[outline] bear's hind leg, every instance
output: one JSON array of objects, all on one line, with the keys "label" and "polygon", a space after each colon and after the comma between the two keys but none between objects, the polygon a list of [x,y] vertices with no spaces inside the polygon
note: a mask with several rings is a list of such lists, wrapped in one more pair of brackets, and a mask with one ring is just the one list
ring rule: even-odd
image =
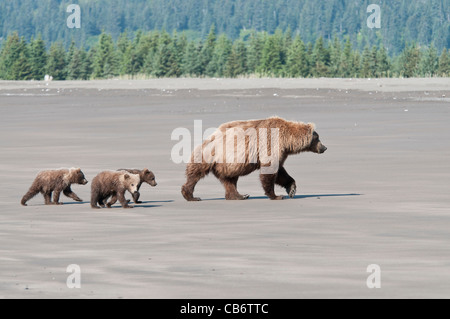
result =
[{"label": "bear's hind leg", "polygon": [[43,194],[45,201],[45,205],[52,205],[51,198],[52,200],[52,193],[54,192],[50,191],[46,191],[48,192],[44,192]]},{"label": "bear's hind leg", "polygon": [[282,200],[285,198],[282,196],[278,196],[275,194],[274,187],[277,178],[277,174],[268,175],[266,174],[261,174],[260,177],[261,182],[266,196],[267,196],[272,200]]},{"label": "bear's hind leg", "polygon": [[100,196],[98,192],[99,191],[93,190],[92,189],[91,198],[91,208],[95,209],[99,209],[101,208],[97,206],[99,196]]},{"label": "bear's hind leg", "polygon": [[288,194],[291,199],[295,196],[296,192],[297,189],[295,180],[288,174],[284,167],[280,167],[277,176],[275,183],[285,188],[287,193]]},{"label": "bear's hind leg", "polygon": [[61,191],[55,191],[53,197],[53,204],[56,205],[61,205],[63,204],[59,202],[60,199],[60,195]]},{"label": "bear's hind leg", "polygon": [[188,201],[201,201],[201,199],[193,196],[194,190],[197,183],[209,173],[209,170],[204,167],[204,165],[189,163],[186,171],[187,179],[187,183],[182,186],[182,190],[181,192],[184,198]]},{"label": "bear's hind leg", "polygon": [[113,194],[111,200],[107,203],[107,207],[110,208],[116,203],[118,199],[116,194]]},{"label": "bear's hind leg", "polygon": [[30,189],[23,197],[21,201],[21,205],[26,206],[28,205],[26,203],[37,195],[40,191],[38,189],[34,188],[30,188]]},{"label": "bear's hind leg", "polygon": [[101,208],[105,208],[106,206],[104,202],[108,199],[104,197],[100,197],[98,200],[98,204],[99,204]]},{"label": "bear's hind leg", "polygon": [[249,195],[242,195],[238,193],[237,188],[237,184],[239,177],[235,177],[233,178],[220,178],[220,180],[224,186],[226,192],[225,196],[227,200],[245,200],[249,198]]}]

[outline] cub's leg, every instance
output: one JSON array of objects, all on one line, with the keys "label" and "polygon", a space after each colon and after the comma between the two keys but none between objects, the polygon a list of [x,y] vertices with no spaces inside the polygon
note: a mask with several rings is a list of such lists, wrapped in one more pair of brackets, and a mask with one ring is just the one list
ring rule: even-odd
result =
[{"label": "cub's leg", "polygon": [[78,202],[82,202],[83,200],[81,199],[72,191],[70,186],[66,188],[63,192],[65,196],[74,200]]},{"label": "cub's leg", "polygon": [[52,193],[54,192],[50,191],[47,191],[43,193],[43,194],[45,201],[45,205],[52,205],[51,199],[52,197]]},{"label": "cub's leg", "polygon": [[99,196],[100,196],[98,191],[96,190],[92,190],[91,197],[91,207],[94,209],[99,209],[101,208],[97,206],[97,204],[99,200]]},{"label": "cub's leg", "polygon": [[118,198],[117,199],[117,194],[113,194],[111,200],[110,200],[108,204],[107,202],[107,207],[110,208],[117,202]]},{"label": "cub's leg", "polygon": [[128,205],[130,201],[125,199],[125,191],[121,192],[123,191],[117,193],[117,197],[123,208],[135,208],[132,206]]}]

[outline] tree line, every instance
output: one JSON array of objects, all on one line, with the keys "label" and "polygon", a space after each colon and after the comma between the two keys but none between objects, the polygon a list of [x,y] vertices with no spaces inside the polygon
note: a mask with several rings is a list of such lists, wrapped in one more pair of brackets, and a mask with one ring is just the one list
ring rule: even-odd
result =
[{"label": "tree line", "polygon": [[[450,0],[398,0],[392,1],[372,0],[190,0],[16,0],[12,1],[0,1],[0,45],[14,30],[27,39],[40,34],[46,43],[62,41],[65,47],[69,47],[73,38],[77,45],[89,48],[97,43],[99,35],[105,30],[116,42],[120,35],[126,31],[176,30],[180,32],[186,31],[190,38],[203,39],[207,37],[211,25],[215,24],[219,34],[225,34],[233,40],[241,38],[241,30],[265,31],[272,35],[278,28],[285,32],[290,28],[294,34],[300,34],[304,42],[313,42],[321,36],[327,41],[331,41],[336,34],[341,40],[348,36],[356,50],[363,51],[367,45],[382,43],[391,55],[398,55],[404,50],[407,42],[416,41],[419,46],[429,46],[433,43],[439,52],[446,48],[450,48]],[[66,11],[69,4],[78,4],[81,9],[81,29],[69,29],[65,23],[69,15]],[[366,23],[368,16],[367,9],[370,4],[378,4],[381,9],[381,29],[369,29]]]},{"label": "tree line", "polygon": [[214,25],[205,40],[188,40],[185,33],[169,33],[165,31],[137,32],[133,34],[122,33],[115,42],[112,36],[104,31],[99,37],[98,42],[89,49],[77,47],[74,41],[66,50],[62,42],[55,42],[50,45],[49,49],[40,35],[27,41],[16,32],[8,36],[0,51],[0,79],[9,80],[42,80],[47,73],[56,80],[75,80],[104,79],[122,76],[137,78],[156,77],[241,77],[250,76],[273,77],[328,77],[351,78],[402,77],[450,77],[450,55],[446,47],[440,53],[433,45],[422,47],[414,43],[407,44],[404,50],[392,58],[382,45],[367,46],[361,51],[354,48],[349,38],[341,40],[336,37],[329,41],[320,36],[313,42],[305,43],[299,35],[294,35],[288,29],[285,33],[279,29],[273,34],[265,32],[247,31],[243,38],[233,40],[224,34],[217,34]]}]

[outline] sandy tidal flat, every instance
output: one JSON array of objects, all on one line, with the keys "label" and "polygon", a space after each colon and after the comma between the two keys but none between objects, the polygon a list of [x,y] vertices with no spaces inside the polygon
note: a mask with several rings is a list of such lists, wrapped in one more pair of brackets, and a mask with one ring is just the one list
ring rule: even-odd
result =
[{"label": "sandy tidal flat", "polygon": [[[170,79],[141,81],[54,82],[0,82],[0,298],[381,298],[450,298],[450,125],[450,79],[299,80],[253,79],[223,80]],[[241,179],[238,188],[241,193],[252,195],[248,201],[225,202],[223,187],[212,175],[200,182],[194,194],[205,200],[198,203],[186,203],[180,193],[186,165],[173,163],[170,150],[178,142],[171,139],[172,130],[182,127],[193,131],[194,120],[202,120],[204,130],[232,120],[264,118],[273,115],[304,122],[314,122],[328,151],[324,155],[304,154],[290,157],[284,167],[296,180],[299,189],[296,198],[274,203],[265,198],[256,173]],[[39,170],[80,166],[90,182],[102,170],[148,167],[155,173],[158,185],[155,189],[145,184],[141,190],[142,204],[131,210],[124,210],[117,206],[110,210],[92,210],[89,205],[90,184],[72,188],[85,201],[80,204],[62,196],[63,207],[46,207],[39,195],[24,208],[19,202]],[[368,266],[373,264],[381,267],[381,289],[369,289],[366,284]],[[78,264],[81,270],[81,289],[68,289],[66,267]]]}]

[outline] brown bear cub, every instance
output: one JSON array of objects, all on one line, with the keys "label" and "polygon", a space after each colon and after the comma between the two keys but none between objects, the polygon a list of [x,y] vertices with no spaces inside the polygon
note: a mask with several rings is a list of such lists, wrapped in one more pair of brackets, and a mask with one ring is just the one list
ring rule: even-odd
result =
[{"label": "brown bear cub", "polygon": [[[137,191],[137,187],[140,181],[139,175],[130,174],[125,172],[120,172],[106,171],[99,174],[93,179],[91,187],[91,207],[95,209],[105,208],[105,202],[110,197],[112,197],[111,202],[106,206],[109,208],[119,200],[123,208],[134,208],[128,205],[130,201],[125,199],[125,192],[128,191],[134,195]],[[100,207],[97,206],[99,203]]]},{"label": "brown bear cub", "polygon": [[275,184],[279,185],[286,189],[288,195],[292,198],[296,195],[296,182],[287,172],[283,166],[289,155],[298,154],[302,152],[312,152],[320,154],[324,153],[327,149],[321,142],[313,124],[308,124],[288,121],[278,117],[273,117],[268,119],[231,122],[221,125],[212,136],[194,150],[186,170],[187,182],[182,188],[182,195],[188,201],[201,201],[193,196],[194,190],[197,183],[211,172],[219,179],[226,189],[225,199],[230,200],[246,200],[250,195],[240,195],[237,190],[237,184],[239,177],[248,175],[256,170],[261,169],[260,179],[266,196],[273,200],[281,200],[285,197],[275,195]]},{"label": "brown bear cub", "polygon": [[137,192],[133,194],[133,199],[136,205],[137,204],[142,204],[142,201],[139,201],[140,195],[139,191],[143,183],[146,183],[153,187],[157,186],[156,180],[155,179],[155,175],[151,171],[146,168],[146,169],[142,170],[132,169],[121,169],[118,171],[123,171],[127,172],[131,174],[139,175],[140,179],[140,181],[137,187]]},{"label": "brown bear cub", "polygon": [[[83,202],[71,189],[71,185],[74,184],[86,185],[88,182],[80,168],[73,168],[71,169],[66,169],[43,171],[38,174],[29,190],[22,199],[21,203],[23,206],[27,206],[27,202],[39,193],[41,193],[44,197],[46,205],[63,205],[59,201],[61,192],[66,196],[78,202]],[[53,196],[53,203],[52,200],[52,192]]]}]

